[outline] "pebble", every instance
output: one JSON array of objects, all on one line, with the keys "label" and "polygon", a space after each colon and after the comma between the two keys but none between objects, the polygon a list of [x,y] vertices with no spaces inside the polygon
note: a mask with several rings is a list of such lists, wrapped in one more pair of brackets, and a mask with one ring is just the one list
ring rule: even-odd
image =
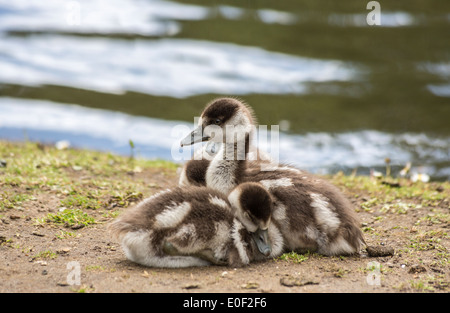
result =
[{"label": "pebble", "polygon": [[64,287],[68,286],[70,285],[66,282],[57,282],[56,285]]},{"label": "pebble", "polygon": [[59,141],[55,143],[55,147],[59,150],[64,150],[70,147],[70,142],[66,140],[62,140],[60,141]]},{"label": "pebble", "polygon": [[80,229],[86,226],[83,224],[74,224],[76,225],[72,225],[70,228],[74,230]]},{"label": "pebble", "polygon": [[412,273],[413,274],[418,273],[422,273],[427,271],[425,267],[424,266],[419,264],[414,264],[416,265],[413,265],[409,268],[408,273]]},{"label": "pebble", "polygon": [[66,254],[72,249],[69,247],[64,247],[56,251],[57,254]]},{"label": "pebble", "polygon": [[2,159],[0,159],[0,168],[4,168],[2,167],[6,168],[7,166],[7,161],[6,161]]},{"label": "pebble", "polygon": [[393,256],[394,254],[394,250],[392,247],[386,246],[367,246],[366,249],[370,257],[376,257]]},{"label": "pebble", "polygon": [[319,284],[319,281],[316,280],[311,278],[303,277],[299,277],[285,276],[287,277],[282,277],[280,280],[280,284],[287,287],[299,286],[310,285],[315,285]]},{"label": "pebble", "polygon": [[44,237],[45,235],[41,233],[39,233],[34,231],[34,232],[31,233],[32,235],[40,237]]},{"label": "pebble", "polygon": [[181,287],[183,289],[196,289],[200,288],[200,285],[197,283],[191,283],[187,284]]},{"label": "pebble", "polygon": [[257,289],[259,286],[259,284],[255,282],[251,281],[250,281],[245,284],[241,285],[241,288],[246,289]]}]

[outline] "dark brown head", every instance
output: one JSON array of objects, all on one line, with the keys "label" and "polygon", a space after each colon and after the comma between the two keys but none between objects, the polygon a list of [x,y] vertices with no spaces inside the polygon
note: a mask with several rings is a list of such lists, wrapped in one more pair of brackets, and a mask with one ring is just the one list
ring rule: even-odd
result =
[{"label": "dark brown head", "polygon": [[271,245],[268,233],[268,229],[271,221],[271,216],[273,208],[273,200],[267,190],[257,183],[249,182],[251,183],[244,183],[239,185],[229,194],[228,199],[234,210],[237,217],[248,231],[252,233],[253,238],[260,252],[267,256],[271,253]]},{"label": "dark brown head", "polygon": [[205,107],[198,122],[198,127],[190,134],[181,141],[182,146],[192,144],[198,142],[211,140],[217,142],[225,142],[225,135],[228,129],[233,129],[242,134],[249,134],[252,132],[255,125],[255,120],[252,109],[248,107],[242,102],[233,98],[219,98],[214,100]]}]

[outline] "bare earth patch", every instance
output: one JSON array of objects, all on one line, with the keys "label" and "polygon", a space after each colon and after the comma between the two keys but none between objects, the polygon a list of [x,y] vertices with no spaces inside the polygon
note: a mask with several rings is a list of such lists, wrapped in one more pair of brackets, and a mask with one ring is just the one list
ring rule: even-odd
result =
[{"label": "bare earth patch", "polygon": [[233,293],[264,292],[287,293],[312,292],[450,292],[450,255],[449,251],[450,183],[413,183],[406,180],[391,179],[392,185],[381,179],[337,175],[328,178],[341,188],[353,202],[361,222],[366,241],[373,251],[364,251],[360,256],[342,257],[326,257],[313,253],[301,254],[291,253],[243,268],[213,266],[204,268],[170,269],[147,268],[128,261],[123,254],[118,243],[112,240],[106,230],[106,224],[135,203],[161,190],[175,186],[178,179],[175,165],[168,162],[136,160],[97,152],[74,150],[61,150],[32,143],[18,144],[0,142],[0,157],[7,165],[0,170],[0,292],[164,292],[189,293],[202,292]]}]

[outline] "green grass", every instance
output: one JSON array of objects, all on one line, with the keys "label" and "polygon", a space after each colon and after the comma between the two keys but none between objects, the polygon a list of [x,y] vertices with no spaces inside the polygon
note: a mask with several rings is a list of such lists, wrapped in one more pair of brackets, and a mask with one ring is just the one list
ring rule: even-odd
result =
[{"label": "green grass", "polygon": [[19,207],[25,202],[31,199],[33,199],[33,197],[27,194],[23,193],[15,193],[4,191],[0,193],[0,212],[5,210],[8,209],[12,209],[18,207]]},{"label": "green grass", "polygon": [[[407,179],[387,177],[381,178],[373,178],[365,176],[346,176],[341,173],[329,177],[331,182],[349,191],[358,198],[360,194],[364,194],[369,195],[356,210],[371,212],[375,209],[381,206],[381,213],[386,213],[405,214],[408,210],[417,209],[423,207],[444,207],[450,210],[450,204],[448,200],[450,197],[450,182],[433,182],[429,183],[417,182],[412,182]],[[388,181],[391,183],[397,183],[400,187],[394,187],[384,183]]]},{"label": "green grass", "polygon": [[27,207],[33,207],[40,204],[35,200],[46,201],[47,197],[56,198],[59,202],[54,209],[61,210],[56,213],[50,213],[46,216],[37,220],[37,224],[60,224],[68,226],[72,226],[77,224],[90,225],[97,223],[96,217],[117,216],[113,208],[126,207],[139,201],[144,197],[154,193],[154,188],[159,188],[158,182],[145,180],[137,177],[149,170],[149,174],[145,176],[151,178],[151,173],[175,178],[178,165],[169,161],[159,160],[148,160],[114,155],[110,153],[73,149],[59,150],[54,147],[31,142],[19,143],[0,141],[0,159],[5,160],[8,166],[0,168],[0,213],[19,208],[26,213]]},{"label": "green grass", "polygon": [[32,259],[34,260],[41,259],[39,260],[46,259],[53,259],[57,257],[56,253],[55,253],[50,250],[45,250],[33,256]]},{"label": "green grass", "polygon": [[299,254],[295,252],[288,252],[290,253],[285,253],[277,258],[277,260],[280,260],[295,263],[301,263],[307,260],[308,260],[310,254],[309,252],[305,254]]},{"label": "green grass", "polygon": [[44,218],[37,220],[41,224],[46,222],[49,223],[62,224],[66,226],[83,225],[85,226],[97,223],[94,217],[90,216],[81,209],[67,209],[62,212],[56,213],[57,214],[50,213]]}]

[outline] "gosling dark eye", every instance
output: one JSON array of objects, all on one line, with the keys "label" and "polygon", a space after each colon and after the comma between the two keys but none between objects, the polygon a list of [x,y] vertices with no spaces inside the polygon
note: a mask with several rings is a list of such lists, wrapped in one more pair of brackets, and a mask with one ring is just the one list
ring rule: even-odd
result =
[{"label": "gosling dark eye", "polygon": [[217,119],[213,122],[217,125],[219,125],[221,123],[221,119]]}]

